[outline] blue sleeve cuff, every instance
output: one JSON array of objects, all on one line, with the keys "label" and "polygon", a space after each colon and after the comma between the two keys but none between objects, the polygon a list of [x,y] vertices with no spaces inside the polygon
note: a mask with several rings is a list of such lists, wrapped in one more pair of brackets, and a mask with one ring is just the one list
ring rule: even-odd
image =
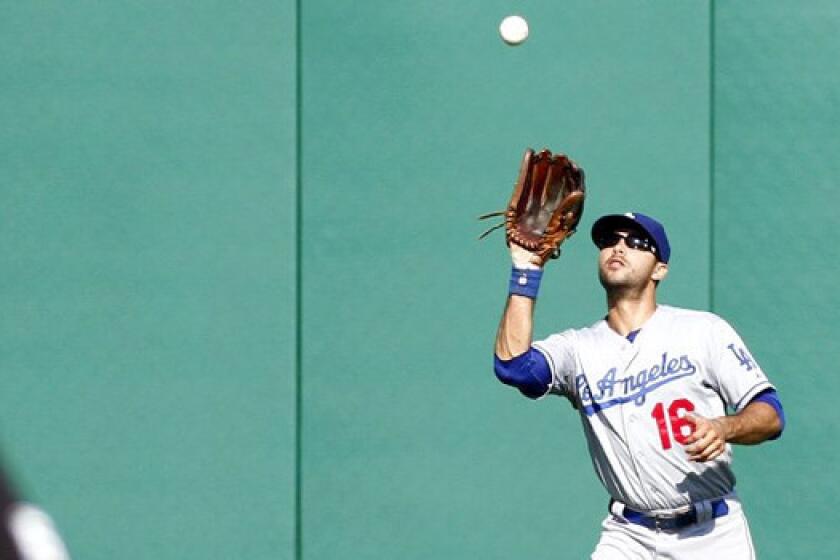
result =
[{"label": "blue sleeve cuff", "polygon": [[783,408],[776,391],[773,389],[766,389],[751,399],[750,403],[755,402],[763,402],[773,407],[778,415],[781,425],[779,433],[769,439],[774,440],[779,438],[784,430],[786,422],[786,420]]},{"label": "blue sleeve cuff", "polygon": [[518,388],[523,395],[533,399],[541,397],[548,393],[551,385],[552,378],[549,366],[544,356],[532,347],[528,352],[508,360],[503,360],[494,355],[494,368],[497,378],[503,383]]}]

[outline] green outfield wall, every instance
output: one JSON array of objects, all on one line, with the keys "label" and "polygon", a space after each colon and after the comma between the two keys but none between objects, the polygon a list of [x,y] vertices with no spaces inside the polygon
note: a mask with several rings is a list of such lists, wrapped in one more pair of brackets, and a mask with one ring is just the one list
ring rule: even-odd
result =
[{"label": "green outfield wall", "polygon": [[0,417],[3,452],[28,496],[47,506],[62,530],[75,559],[103,560],[292,558],[294,549],[295,359],[296,8],[293,2],[175,2],[147,1],[4,3],[0,12],[0,268],[0,351],[3,378]]},{"label": "green outfield wall", "polygon": [[[0,451],[24,493],[50,510],[75,557],[87,560],[292,560],[586,558],[597,539],[608,501],[592,470],[576,414],[563,399],[528,400],[494,380],[491,343],[504,302],[509,263],[500,235],[480,243],[477,215],[504,205],[526,146],[567,152],[586,169],[589,197],[580,232],[548,270],[536,318],[538,335],[593,322],[605,309],[587,229],[604,212],[638,210],[662,217],[673,245],[672,272],[660,288],[663,302],[719,312],[735,325],[779,389],[791,423],[782,441],[736,451],[735,467],[760,559],[833,558],[840,554],[833,530],[837,446],[823,441],[840,422],[832,367],[837,361],[837,250],[831,236],[838,222],[838,60],[840,9],[833,1],[603,1],[330,2],[323,0],[49,2],[4,4],[0,13]],[[506,47],[497,36],[498,22],[512,12],[529,18],[532,37],[521,47]]]}]

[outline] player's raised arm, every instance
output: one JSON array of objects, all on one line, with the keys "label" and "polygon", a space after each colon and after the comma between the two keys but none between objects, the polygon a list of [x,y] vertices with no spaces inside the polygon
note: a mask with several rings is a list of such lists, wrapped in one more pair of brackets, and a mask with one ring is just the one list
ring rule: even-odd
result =
[{"label": "player's raised arm", "polygon": [[495,345],[495,372],[500,381],[517,388],[528,397],[537,398],[548,393],[551,383],[551,375],[546,359],[536,351],[530,351],[532,332],[534,303],[542,275],[542,267],[548,259],[559,257],[559,248],[566,238],[574,233],[582,214],[585,195],[584,171],[564,154],[552,154],[547,148],[537,153],[530,148],[525,151],[513,193],[505,210],[483,215],[480,219],[503,215],[504,221],[486,231],[481,238],[496,229],[504,227],[513,262],[508,301],[497,334]]},{"label": "player's raised arm", "polygon": [[514,264],[514,269],[511,279],[510,294],[498,328],[495,345],[495,355],[502,360],[509,360],[528,351],[532,342],[535,299],[542,273],[542,269],[534,264],[535,258],[531,253],[514,244],[511,244],[511,253]]},{"label": "player's raised arm", "polygon": [[514,266],[512,273],[509,299],[497,335],[495,349],[498,358],[507,360],[527,352],[531,344],[533,308],[542,273],[542,266],[549,259],[559,255],[559,247],[575,230],[582,216],[585,194],[585,180],[583,170],[567,156],[544,149],[538,153],[529,148],[524,153],[517,180],[506,210],[483,215],[481,219],[496,216],[504,216],[504,222],[488,230],[481,237],[500,227],[504,227]]},{"label": "player's raised arm", "polygon": [[509,296],[497,333],[495,348],[494,369],[497,377],[501,382],[519,389],[522,394],[533,399],[544,396],[550,389],[552,376],[545,358],[537,351],[531,348],[533,325],[533,315],[536,297],[542,273],[541,262],[537,256],[512,243],[510,245],[513,262]]}]

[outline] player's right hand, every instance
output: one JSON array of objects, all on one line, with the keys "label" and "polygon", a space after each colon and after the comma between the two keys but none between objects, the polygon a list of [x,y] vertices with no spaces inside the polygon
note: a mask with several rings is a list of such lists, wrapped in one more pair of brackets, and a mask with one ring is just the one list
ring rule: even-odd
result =
[{"label": "player's right hand", "polygon": [[520,246],[515,243],[511,242],[509,248],[512,260],[513,266],[519,269],[532,269],[537,270],[541,269],[539,257],[534,253]]}]

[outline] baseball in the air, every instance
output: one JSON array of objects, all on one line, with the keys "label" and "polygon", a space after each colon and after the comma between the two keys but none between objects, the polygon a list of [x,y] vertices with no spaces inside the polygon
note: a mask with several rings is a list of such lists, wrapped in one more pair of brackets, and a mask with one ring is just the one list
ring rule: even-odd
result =
[{"label": "baseball in the air", "polygon": [[522,43],[527,39],[529,32],[528,23],[523,17],[516,15],[512,15],[504,18],[500,24],[499,31],[502,38],[508,45],[518,45]]}]

